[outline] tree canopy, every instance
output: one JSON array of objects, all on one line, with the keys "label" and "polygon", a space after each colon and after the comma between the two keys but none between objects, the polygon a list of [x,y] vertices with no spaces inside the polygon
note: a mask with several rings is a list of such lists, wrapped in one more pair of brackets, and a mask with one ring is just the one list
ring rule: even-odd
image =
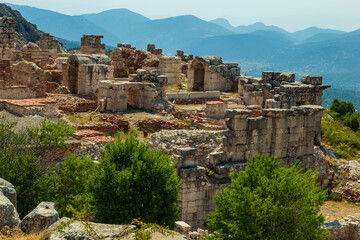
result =
[{"label": "tree canopy", "polygon": [[248,160],[248,164],[246,170],[233,173],[231,177],[231,183],[228,188],[222,190],[214,196],[217,207],[215,212],[208,217],[208,225],[220,234],[222,239],[319,239],[323,239],[326,233],[321,227],[324,221],[324,217],[318,214],[321,206],[326,199],[326,192],[317,187],[316,181],[318,173],[310,171],[304,171],[300,162],[289,167],[281,167],[281,162],[273,157],[269,157],[259,156],[258,158]]}]

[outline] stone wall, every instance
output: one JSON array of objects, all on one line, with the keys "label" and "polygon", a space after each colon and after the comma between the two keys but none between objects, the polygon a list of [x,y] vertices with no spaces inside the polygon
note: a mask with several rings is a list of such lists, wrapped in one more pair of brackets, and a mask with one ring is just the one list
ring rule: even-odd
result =
[{"label": "stone wall", "polygon": [[167,76],[168,80],[168,85],[179,85],[181,84],[182,74],[182,63],[180,58],[178,57],[171,57],[165,56],[159,58],[159,69],[161,73],[162,74]]},{"label": "stone wall", "polygon": [[206,91],[202,92],[183,92],[171,93],[167,93],[167,98],[170,100],[187,100],[206,99],[220,99],[220,97],[221,93],[218,91]]},{"label": "stone wall", "polygon": [[70,92],[74,94],[87,95],[89,96],[94,94],[98,89],[98,85],[101,80],[113,79],[113,66],[111,65],[111,61],[109,57],[105,55],[95,54],[93,55],[75,54],[70,56],[67,60],[66,64],[63,64],[62,68],[63,72],[63,84],[68,88]]},{"label": "stone wall", "polygon": [[192,60],[193,60],[193,54],[184,54],[184,51],[180,50],[177,50],[177,55],[175,56],[182,58],[180,59],[184,62],[188,62]]},{"label": "stone wall", "polygon": [[162,55],[162,49],[157,48],[156,49],[155,44],[148,44],[147,47],[147,51],[155,55]]},{"label": "stone wall", "polygon": [[56,56],[57,58],[57,53],[51,50],[42,50],[37,44],[33,43],[30,42],[22,47],[20,52],[21,56],[22,59],[28,61],[35,63],[37,65],[42,68],[46,65],[51,65],[54,63]]},{"label": "stone wall", "polygon": [[240,95],[244,97],[244,101],[246,105],[259,105],[265,108],[277,108],[288,109],[293,106],[306,105],[322,105],[322,91],[330,87],[329,85],[322,85],[322,77],[311,77],[307,75],[304,75],[301,80],[303,82],[295,82],[295,74],[290,73],[272,72],[263,72],[262,78],[258,78],[243,76],[239,77],[239,85],[238,90]]},{"label": "stone wall", "polygon": [[313,170],[318,169],[321,174],[326,174],[327,169],[319,169],[314,152],[314,141],[318,124],[321,120],[323,108],[319,106],[301,106],[288,109],[264,109],[259,117],[250,117],[253,111],[247,110],[226,110],[227,124],[230,130],[222,131],[204,131],[186,130],[164,131],[151,135],[150,143],[153,147],[161,150],[165,153],[169,153],[178,164],[176,169],[182,181],[180,192],[179,206],[182,210],[181,220],[188,222],[194,228],[205,227],[205,216],[214,211],[216,206],[213,200],[213,195],[218,192],[221,185],[225,186],[230,182],[229,175],[232,171],[245,169],[247,159],[261,154],[272,155],[276,156],[286,164],[294,163],[298,158],[302,161],[305,168]]},{"label": "stone wall", "polygon": [[105,54],[105,44],[103,44],[101,43],[101,39],[104,37],[100,35],[83,35],[83,36],[81,39],[81,53],[84,54]]},{"label": "stone wall", "polygon": [[25,61],[22,61],[11,65],[7,70],[9,74],[4,78],[0,81],[0,95],[2,99],[12,99],[35,98],[46,97],[46,82],[52,80],[52,75],[50,71],[46,71],[40,68],[34,63]]},{"label": "stone wall", "polygon": [[52,57],[55,58],[56,58],[58,53],[67,53],[66,48],[56,39],[54,37],[47,33],[43,33],[40,38],[40,39],[36,44],[43,50],[47,50],[52,53]]},{"label": "stone wall", "polygon": [[114,77],[117,78],[128,77],[128,75],[134,73],[138,69],[145,69],[150,70],[159,68],[159,59],[156,55],[144,50],[137,50],[129,44],[118,44],[118,47],[114,49],[112,53],[111,52],[111,57],[112,63],[114,67]]},{"label": "stone wall", "polygon": [[153,71],[149,72],[139,68],[137,75],[133,76],[129,79],[125,80],[112,80],[100,81],[98,95],[98,99],[101,111],[107,111],[116,112],[128,110],[128,107],[138,109],[142,109],[154,111],[160,111],[169,107],[169,103],[166,99],[166,94],[165,92],[167,84],[167,77],[163,75],[158,75]]},{"label": "stone wall", "polygon": [[15,18],[5,16],[1,18],[0,19],[0,58],[3,59],[12,59],[13,51],[14,51],[16,46],[15,41],[15,25],[16,21]]},{"label": "stone wall", "polygon": [[188,80],[187,87],[189,91],[226,91],[237,90],[238,86],[238,78],[236,77],[240,75],[240,69],[237,63],[223,63],[222,58],[220,57],[202,57],[198,56],[190,62],[189,61],[188,74],[187,72]]}]

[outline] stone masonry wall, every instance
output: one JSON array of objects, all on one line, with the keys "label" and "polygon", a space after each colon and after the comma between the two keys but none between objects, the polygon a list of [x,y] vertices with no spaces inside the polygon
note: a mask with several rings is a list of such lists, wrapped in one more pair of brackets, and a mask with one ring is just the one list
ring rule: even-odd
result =
[{"label": "stone masonry wall", "polygon": [[159,58],[159,69],[161,73],[162,74],[167,76],[168,80],[168,85],[179,85],[181,84],[182,74],[182,63],[180,58],[178,57],[171,57],[165,56]]},{"label": "stone masonry wall", "polygon": [[202,57],[198,56],[189,63],[187,77],[188,75],[188,82],[187,87],[189,91],[227,91],[236,90],[238,87],[237,76],[241,75],[240,74],[240,68],[238,67],[238,63],[223,63],[222,58],[220,57]]},{"label": "stone masonry wall", "polygon": [[36,44],[43,50],[47,50],[51,52],[52,53],[52,57],[55,58],[57,57],[57,53],[67,53],[66,48],[56,39],[48,33],[43,33],[40,38],[40,39]]},{"label": "stone masonry wall", "polygon": [[238,77],[239,81],[239,85],[238,90],[240,95],[244,97],[244,101],[246,105],[259,105],[265,108],[276,108],[289,109],[293,106],[306,105],[322,105],[322,91],[330,87],[327,85],[322,85],[322,77],[312,77],[305,75],[301,78],[301,82],[295,82],[295,74],[290,73],[272,72],[263,72],[262,78],[257,78],[245,76]]},{"label": "stone masonry wall", "polygon": [[1,18],[0,19],[0,59],[12,59],[13,51],[14,51],[16,46],[15,41],[15,18],[12,18],[5,16]]},{"label": "stone masonry wall", "polygon": [[157,69],[159,65],[159,57],[147,51],[143,50],[137,50],[129,44],[118,44],[118,47],[114,49],[112,53],[111,52],[111,57],[112,63],[114,67],[114,77],[117,78],[128,77],[128,75],[134,73],[138,69],[145,69],[149,70],[153,69]]},{"label": "stone masonry wall", "polygon": [[63,84],[68,88],[70,92],[74,94],[89,95],[93,95],[97,91],[99,82],[102,80],[113,79],[113,66],[111,65],[111,61],[109,57],[105,55],[96,54],[92,55],[74,54],[67,59],[66,63],[62,65],[63,77]]},{"label": "stone masonry wall", "polygon": [[84,54],[105,54],[105,44],[103,44],[101,43],[101,39],[104,37],[100,35],[83,35],[83,36],[81,39],[81,53]]},{"label": "stone masonry wall", "polygon": [[136,75],[126,80],[110,80],[100,81],[99,86],[98,99],[101,111],[109,111],[113,112],[126,111],[129,107],[137,109],[143,109],[153,111],[165,110],[169,105],[168,100],[167,102],[165,92],[167,84],[167,77],[163,75],[159,75],[158,70],[148,71],[139,68]]},{"label": "stone masonry wall", "polygon": [[[304,164],[305,168],[313,170],[318,168],[314,153],[314,141],[316,133],[316,126],[321,119],[323,108],[319,106],[301,106],[288,109],[266,109],[262,111],[262,116],[255,118],[249,117],[253,111],[245,110],[226,110],[227,124],[230,130],[222,131],[206,131],[186,130],[164,131],[151,135],[150,143],[153,147],[161,150],[165,153],[170,153],[174,160],[178,162],[177,170],[182,182],[180,189],[179,207],[183,210],[180,219],[190,224],[193,228],[206,227],[205,222],[206,216],[215,210],[215,204],[213,200],[213,195],[218,192],[221,186],[226,186],[230,183],[229,174],[237,170],[244,170],[246,166],[246,160],[259,154],[275,155],[286,164],[294,163],[296,159],[300,159]],[[326,170],[319,169],[320,174],[326,174]]]}]

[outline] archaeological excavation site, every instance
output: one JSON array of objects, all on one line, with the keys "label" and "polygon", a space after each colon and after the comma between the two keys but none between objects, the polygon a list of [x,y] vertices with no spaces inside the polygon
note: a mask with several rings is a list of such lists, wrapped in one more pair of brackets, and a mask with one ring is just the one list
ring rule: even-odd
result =
[{"label": "archaeological excavation site", "polygon": [[[321,146],[321,123],[323,115],[322,99],[323,93],[331,85],[323,85],[323,77],[304,75],[297,80],[294,73],[271,71],[260,72],[261,77],[253,77],[243,73],[238,63],[224,61],[221,56],[198,56],[178,50],[176,56],[165,56],[159,46],[149,43],[146,50],[137,49],[129,43],[120,43],[111,51],[103,44],[101,35],[82,35],[80,49],[67,50],[56,38],[44,32],[38,42],[29,42],[20,47],[16,45],[15,18],[3,16],[0,20],[0,115],[2,119],[10,118],[22,124],[31,123],[36,124],[45,118],[54,123],[63,122],[75,129],[70,139],[66,139],[66,147],[58,151],[52,151],[48,157],[47,162],[61,163],[70,153],[79,156],[88,154],[95,163],[101,163],[105,155],[101,153],[106,145],[115,141],[119,131],[124,135],[134,134],[142,141],[146,141],[152,149],[168,155],[175,166],[174,170],[180,181],[177,205],[179,214],[176,224],[177,232],[175,238],[167,237],[156,239],[202,239],[211,230],[207,224],[206,217],[217,209],[214,196],[231,183],[231,173],[246,170],[248,160],[260,156],[276,156],[284,166],[290,166],[300,160],[305,170],[318,171],[317,183],[321,189],[328,189],[333,177],[327,160],[334,155]],[[38,228],[34,215],[38,214],[50,225],[60,219],[53,203],[43,202],[20,222],[14,223],[29,232]],[[14,186],[0,178],[0,192],[15,194],[13,203],[16,208],[16,195]],[[351,230],[345,223],[344,227],[332,229],[333,239],[342,239],[335,236],[350,234]],[[50,209],[54,214],[50,217],[41,216],[42,209]],[[117,230],[110,224],[105,233]],[[49,239],[80,239],[80,238],[58,238]],[[0,218],[0,230],[3,223]]]}]

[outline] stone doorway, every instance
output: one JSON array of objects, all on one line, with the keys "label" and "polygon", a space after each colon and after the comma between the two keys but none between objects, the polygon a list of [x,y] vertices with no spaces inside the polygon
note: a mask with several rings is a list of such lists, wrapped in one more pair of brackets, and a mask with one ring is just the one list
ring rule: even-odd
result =
[{"label": "stone doorway", "polygon": [[129,88],[127,91],[127,106],[128,110],[132,108],[135,109],[142,109],[144,108],[143,103],[143,98],[142,93],[140,89],[133,88]]},{"label": "stone doorway", "polygon": [[204,64],[198,63],[194,66],[194,79],[193,90],[196,91],[204,91],[204,85],[205,73],[205,69],[203,65]]},{"label": "stone doorway", "polygon": [[69,63],[68,74],[68,88],[71,94],[76,94],[78,93],[78,76],[79,64],[77,60],[75,59],[71,59]]}]

